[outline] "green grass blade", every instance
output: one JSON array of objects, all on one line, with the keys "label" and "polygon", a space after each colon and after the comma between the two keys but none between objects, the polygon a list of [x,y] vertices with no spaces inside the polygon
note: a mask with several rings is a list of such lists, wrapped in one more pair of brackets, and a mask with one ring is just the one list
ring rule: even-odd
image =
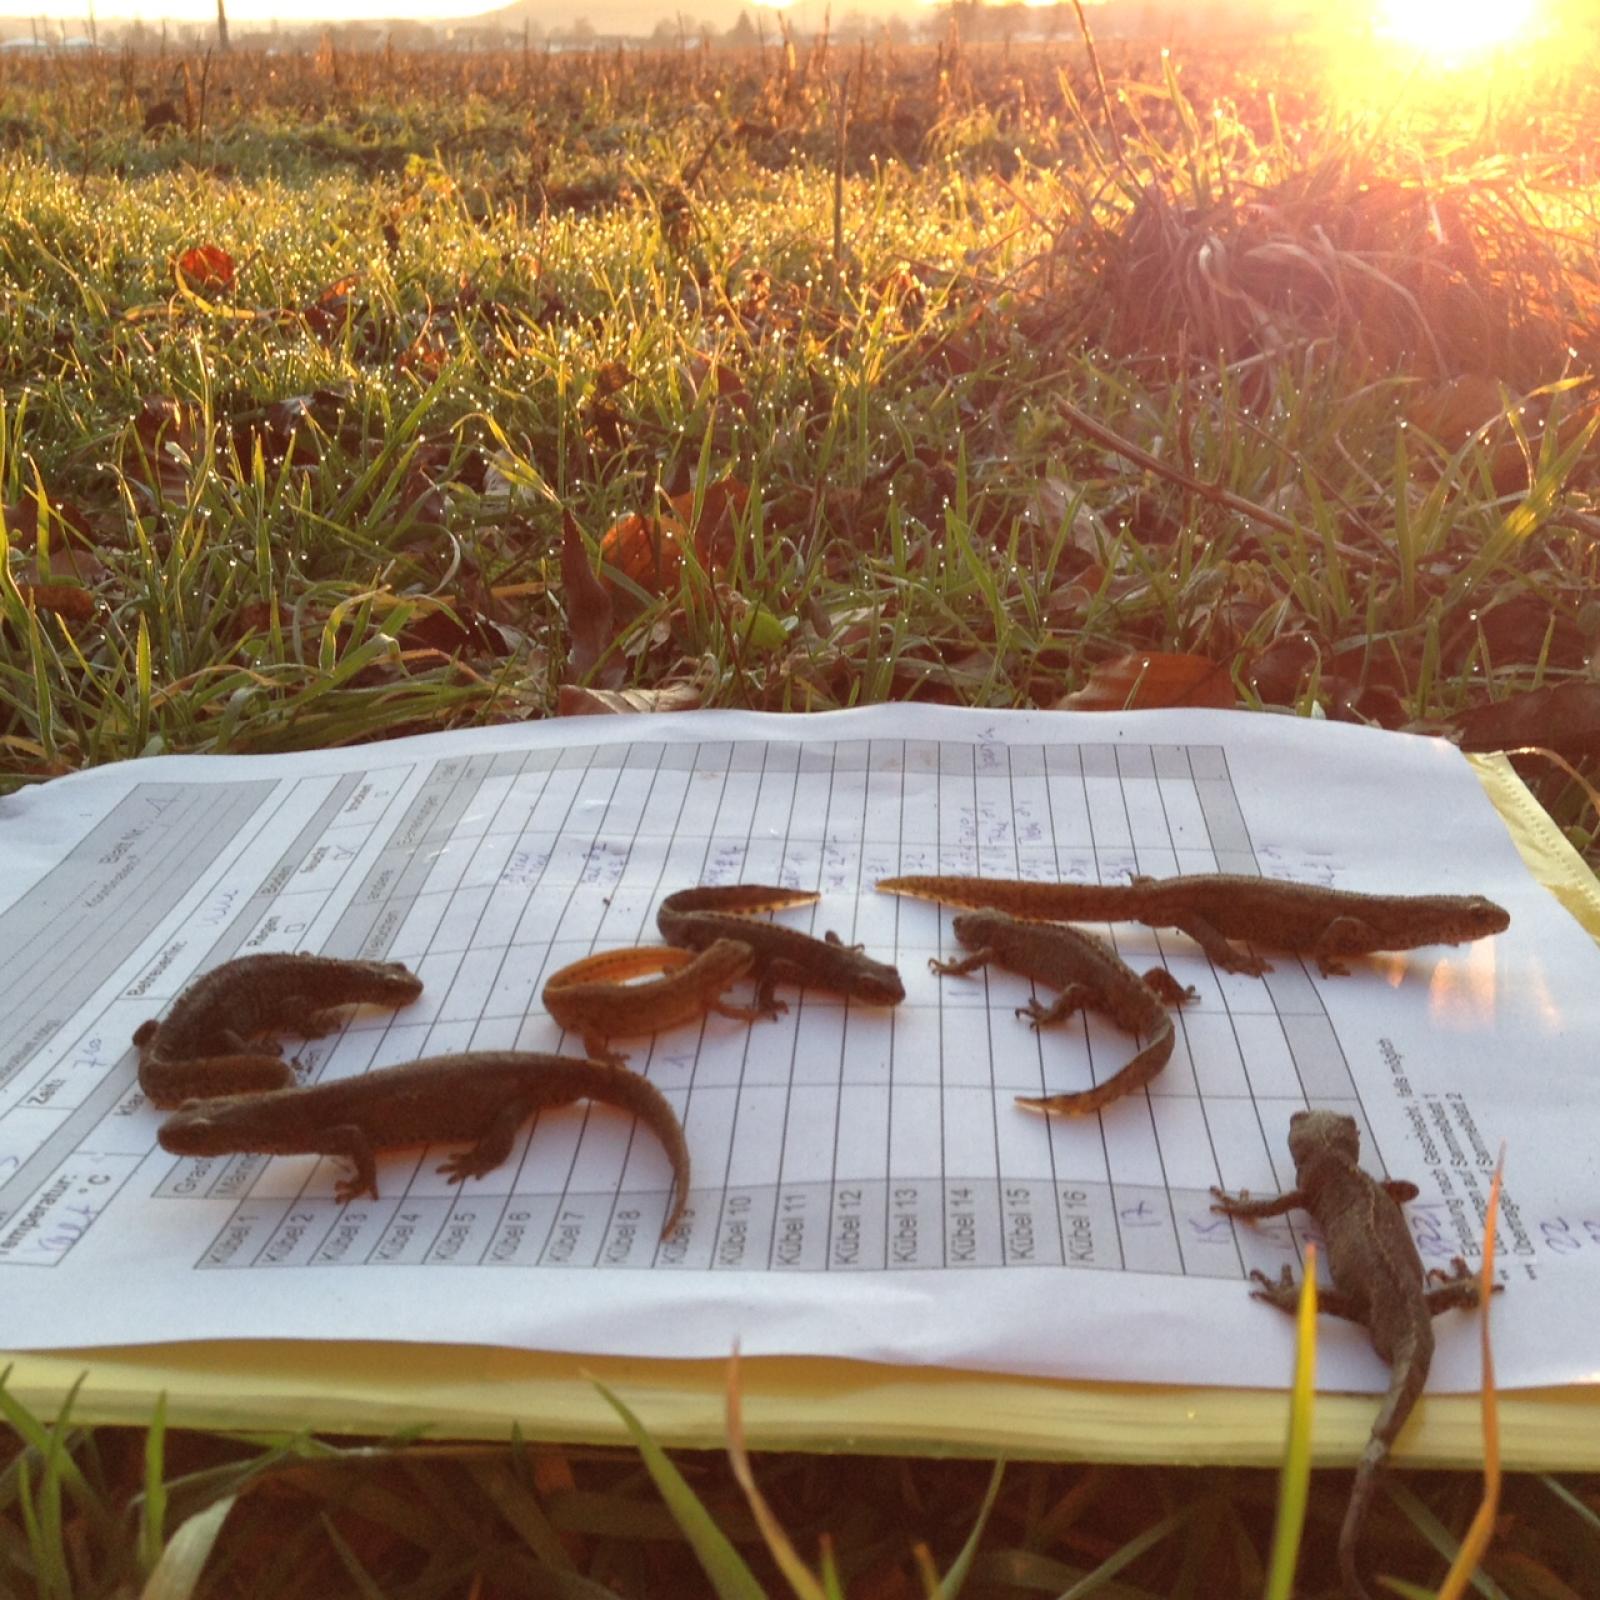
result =
[{"label": "green grass blade", "polygon": [[323,1528],[356,1592],[364,1600],[385,1600],[384,1592],[367,1571],[355,1553],[339,1533],[331,1519],[324,1512],[321,1517]]},{"label": "green grass blade", "polygon": [[1112,1578],[1190,1520],[1202,1505],[1209,1505],[1209,1500],[1194,1502],[1179,1509],[1124,1545],[1087,1575],[1062,1593],[1057,1600],[1083,1600],[1105,1588]]},{"label": "green grass blade", "polygon": [[140,1600],[189,1600],[194,1593],[202,1571],[234,1502],[233,1496],[218,1501],[192,1516],[179,1526],[167,1544],[141,1592]]},{"label": "green grass blade", "polygon": [[[1448,1562],[1454,1562],[1460,1548],[1460,1542],[1439,1520],[1428,1506],[1404,1483],[1391,1475],[1382,1485],[1389,1498],[1398,1506],[1423,1538]],[[1511,1600],[1510,1596],[1480,1569],[1470,1579],[1473,1589],[1487,1600]]]},{"label": "green grass blade", "polygon": [[720,1600],[767,1600],[753,1573],[660,1446],[655,1443],[633,1412],[605,1385],[592,1379],[599,1393],[621,1418],[666,1504],[693,1549]]},{"label": "green grass blade", "polygon": [[152,692],[152,664],[149,632],[146,618],[142,613],[139,617],[135,659],[136,713],[135,748],[143,753],[150,736]]},{"label": "green grass blade", "polygon": [[167,1489],[163,1475],[166,1417],[166,1393],[161,1391],[146,1436],[144,1453],[145,1483],[143,1501],[140,1511],[140,1553],[142,1569],[148,1574],[153,1572],[161,1559],[167,1503]]},{"label": "green grass blade", "polygon": [[1316,1245],[1307,1245],[1297,1317],[1296,1360],[1287,1437],[1281,1474],[1272,1548],[1264,1594],[1265,1600],[1290,1600],[1309,1496],[1315,1387],[1317,1294],[1316,1290]]},{"label": "green grass blade", "polygon": [[984,1530],[998,1495],[1006,1464],[1003,1457],[996,1461],[973,1527],[959,1554],[936,1588],[929,1590],[928,1600],[956,1600],[969,1574],[979,1548]]},{"label": "green grass blade", "polygon": [[1537,1479],[1558,1501],[1579,1518],[1591,1538],[1600,1539],[1600,1514],[1580,1499],[1558,1479],[1547,1474],[1540,1474]]}]

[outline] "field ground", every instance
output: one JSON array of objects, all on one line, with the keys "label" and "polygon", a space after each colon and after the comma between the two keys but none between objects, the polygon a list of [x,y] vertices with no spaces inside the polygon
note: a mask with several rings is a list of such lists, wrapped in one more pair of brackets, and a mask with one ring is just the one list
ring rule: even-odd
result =
[{"label": "field ground", "polygon": [[[1244,704],[1449,732],[1473,747],[1543,746],[1526,772],[1577,846],[1594,856],[1600,541],[1594,373],[1600,342],[1595,50],[1441,80],[1369,56],[1341,75],[1304,46],[1198,54],[961,46],[774,48],[742,55],[136,57],[0,63],[0,499],[8,548],[0,596],[0,775],[15,785],[140,752],[286,750],[573,710],[727,705],[799,710],[903,697],[984,706]],[[203,1594],[691,1594],[698,1568],[634,1454],[299,1446],[280,1455],[224,1439],[63,1430],[49,1444],[17,1413],[0,1463],[0,1594],[128,1594],[180,1518],[243,1486]],[[1201,1596],[1259,1593],[1276,1485],[1263,1473],[1011,1468],[963,1593]],[[853,1597],[921,1595],[916,1539],[947,1569],[983,1500],[983,1467],[764,1457],[758,1476],[804,1554],[826,1533]],[[1600,1546],[1597,1484],[1513,1481],[1479,1593],[1551,1600],[1592,1593]],[[1369,1541],[1375,1567],[1436,1582],[1479,1491],[1459,1475],[1398,1473]],[[755,1533],[722,1461],[684,1457],[684,1469],[743,1548]],[[1303,1571],[1323,1570],[1348,1476],[1316,1478]],[[127,1508],[146,1473],[172,1491]]]}]

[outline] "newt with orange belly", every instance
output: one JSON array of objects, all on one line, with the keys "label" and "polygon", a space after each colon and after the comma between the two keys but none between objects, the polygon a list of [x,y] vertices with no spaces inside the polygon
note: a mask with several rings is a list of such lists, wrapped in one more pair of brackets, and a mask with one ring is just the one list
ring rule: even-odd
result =
[{"label": "newt with orange belly", "polygon": [[718,939],[732,939],[747,944],[753,950],[758,1009],[769,1015],[788,1009],[773,994],[779,981],[821,988],[872,1004],[896,1005],[905,998],[904,984],[896,967],[867,956],[861,947],[844,944],[831,930],[823,939],[755,917],[753,913],[811,903],[821,898],[818,892],[755,884],[693,887],[670,895],[658,910],[657,925],[662,936],[671,944],[704,951]]},{"label": "newt with orange belly", "polygon": [[[722,992],[751,969],[756,956],[748,944],[730,939],[717,939],[701,952],[662,946],[606,950],[564,967],[546,982],[541,997],[548,1012],[563,1028],[580,1033],[587,1056],[623,1064],[626,1058],[605,1045],[611,1037],[659,1033],[699,1018],[708,1011],[751,1023],[767,1013],[757,1008],[731,1005],[722,1000]],[[647,971],[667,974],[653,981],[637,984],[624,981]]]}]

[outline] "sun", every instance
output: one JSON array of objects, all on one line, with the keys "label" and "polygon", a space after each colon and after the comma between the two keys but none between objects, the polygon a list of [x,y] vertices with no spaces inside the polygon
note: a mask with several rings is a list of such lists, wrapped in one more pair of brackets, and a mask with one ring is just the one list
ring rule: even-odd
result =
[{"label": "sun", "polygon": [[1526,32],[1534,18],[1537,0],[1379,0],[1379,30],[1384,36],[1408,46],[1442,54],[1459,54],[1509,43]]}]

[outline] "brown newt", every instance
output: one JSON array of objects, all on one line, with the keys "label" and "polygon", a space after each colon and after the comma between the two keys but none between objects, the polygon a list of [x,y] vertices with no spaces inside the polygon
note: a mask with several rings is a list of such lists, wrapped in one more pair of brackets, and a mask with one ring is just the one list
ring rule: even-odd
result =
[{"label": "brown newt", "polygon": [[1017,1096],[1016,1104],[1038,1112],[1080,1115],[1094,1112],[1150,1082],[1170,1059],[1176,1036],[1167,1006],[1195,998],[1195,990],[1181,986],[1159,966],[1141,977],[1101,939],[1073,928],[1022,922],[997,911],[957,914],[952,925],[957,938],[972,954],[953,962],[930,961],[931,970],[946,975],[964,975],[993,962],[1062,992],[1048,1007],[1034,999],[1016,1013],[1028,1016],[1035,1028],[1066,1019],[1083,1006],[1105,1012],[1118,1027],[1150,1041],[1133,1059],[1109,1078],[1086,1091],[1042,1096]]},{"label": "brown newt", "polygon": [[[1258,1199],[1213,1188],[1213,1211],[1235,1218],[1266,1218],[1300,1207],[1314,1218],[1324,1238],[1333,1289],[1318,1289],[1318,1309],[1364,1326],[1378,1355],[1391,1366],[1391,1381],[1360,1462],[1338,1542],[1340,1575],[1346,1595],[1369,1600],[1355,1561],[1358,1535],[1379,1471],[1425,1385],[1434,1349],[1432,1318],[1444,1310],[1477,1306],[1480,1298],[1480,1281],[1457,1256],[1449,1273],[1436,1269],[1426,1273],[1400,1203],[1418,1197],[1417,1185],[1403,1180],[1377,1180],[1359,1168],[1359,1130],[1353,1118],[1330,1110],[1297,1111],[1290,1119],[1289,1147],[1295,1166],[1296,1188],[1272,1198]],[[1298,1310],[1299,1291],[1287,1266],[1276,1282],[1254,1269],[1252,1296],[1291,1314]]]},{"label": "brown newt", "polygon": [[878,881],[878,890],[974,908],[998,910],[1027,921],[1126,921],[1179,930],[1195,940],[1217,966],[1229,971],[1256,974],[1272,970],[1268,963],[1231,943],[1237,939],[1312,957],[1324,975],[1348,972],[1340,957],[1475,940],[1506,930],[1510,913],[1484,896],[1367,894],[1284,880],[1225,874],[1198,874],[1167,878],[1134,877],[1130,883],[1101,885],[953,876],[901,876]]},{"label": "brown newt", "polygon": [[657,916],[658,930],[670,944],[704,951],[720,938],[744,942],[753,951],[757,1009],[764,1015],[774,1015],[787,1009],[772,993],[779,981],[822,988],[873,1004],[895,1005],[904,999],[904,984],[896,968],[867,956],[861,946],[846,945],[831,931],[821,940],[791,928],[759,919],[753,913],[817,902],[820,893],[773,886],[748,884],[728,886],[700,886],[676,892],[663,901]]},{"label": "brown newt", "polygon": [[139,1082],[147,1098],[156,1106],[173,1106],[187,1099],[292,1087],[297,1082],[292,1067],[278,1057],[275,1047],[247,1048],[250,1037],[283,1027],[310,1039],[324,1036],[338,1026],[331,1012],[344,1005],[371,1004],[400,1007],[419,998],[423,982],[401,963],[338,959],[303,953],[273,952],[238,957],[206,972],[182,990],[164,1020],[148,1019],[135,1030],[132,1042],[140,1049]]},{"label": "brown newt", "polygon": [[[546,982],[541,997],[548,1012],[562,1027],[580,1033],[587,1056],[622,1064],[627,1058],[605,1047],[611,1037],[658,1033],[699,1018],[708,1011],[750,1023],[765,1014],[760,1009],[727,1004],[720,997],[729,986],[750,971],[756,957],[748,943],[719,938],[699,953],[680,948],[657,946],[606,950],[564,967]],[[638,984],[621,981],[647,971],[668,974],[654,981]]]},{"label": "brown newt", "polygon": [[347,1158],[355,1175],[338,1183],[335,1197],[345,1203],[365,1193],[378,1199],[374,1152],[434,1142],[471,1141],[469,1148],[448,1158],[438,1169],[453,1183],[486,1174],[509,1158],[519,1126],[537,1111],[588,1098],[635,1114],[664,1145],[673,1169],[674,1199],[661,1236],[673,1231],[686,1204],[690,1183],[690,1159],[681,1123],[667,1100],[650,1080],[615,1064],[535,1052],[481,1051],[434,1056],[350,1077],[266,1093],[235,1095],[188,1103],[161,1125],[157,1136],[163,1149],[180,1156],[306,1153]]}]

